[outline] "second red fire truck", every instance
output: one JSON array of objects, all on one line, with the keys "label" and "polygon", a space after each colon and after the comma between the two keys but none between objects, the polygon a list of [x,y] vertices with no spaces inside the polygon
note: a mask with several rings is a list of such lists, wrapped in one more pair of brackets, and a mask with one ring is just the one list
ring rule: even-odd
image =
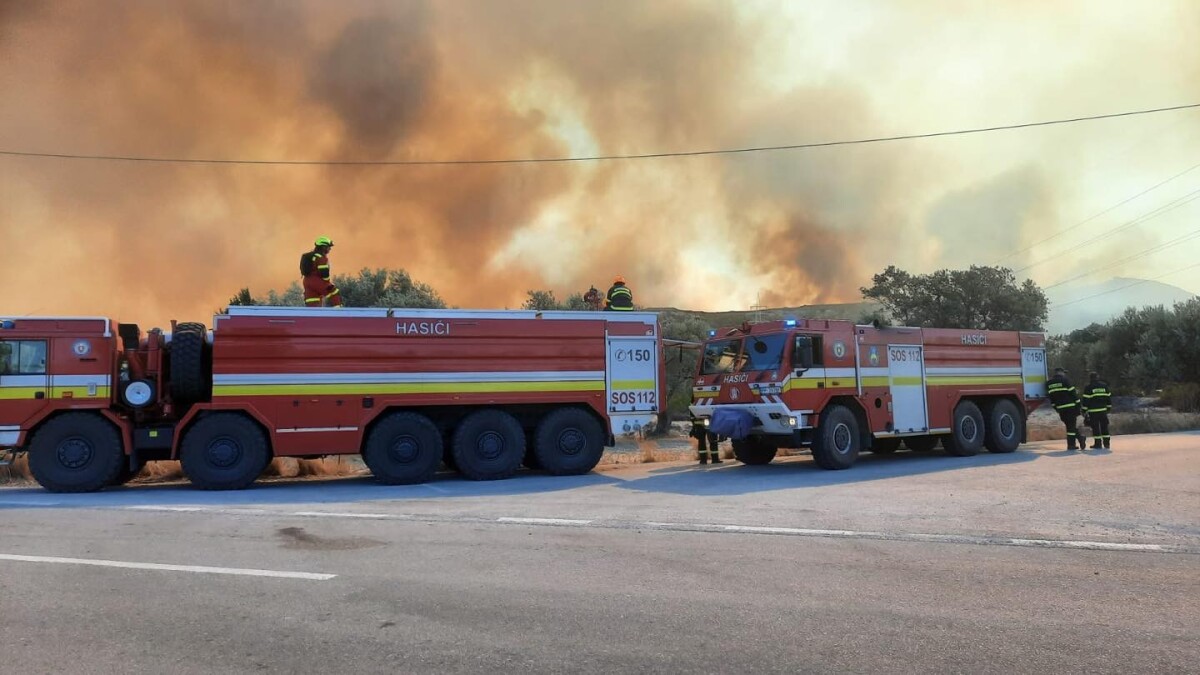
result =
[{"label": "second red fire truck", "polygon": [[850,468],[861,452],[892,453],[902,444],[913,450],[932,450],[939,442],[951,455],[968,456],[985,449],[998,453],[1013,452],[1025,439],[1026,417],[1046,399],[1045,337],[1042,333],[922,328],[879,328],[832,320],[794,319],[714,330],[704,345],[694,384],[691,412],[717,432],[732,435],[735,457],[746,464],[770,463],[780,448],[810,448],[816,464],[829,470]]}]

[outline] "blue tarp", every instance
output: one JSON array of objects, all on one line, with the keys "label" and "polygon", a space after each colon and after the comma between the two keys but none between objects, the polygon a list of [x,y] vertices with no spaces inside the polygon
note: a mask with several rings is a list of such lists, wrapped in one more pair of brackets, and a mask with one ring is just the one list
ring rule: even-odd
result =
[{"label": "blue tarp", "polygon": [[718,406],[713,412],[709,428],[712,433],[732,439],[742,439],[748,436],[755,421],[754,416],[744,410],[734,409],[724,409]]}]

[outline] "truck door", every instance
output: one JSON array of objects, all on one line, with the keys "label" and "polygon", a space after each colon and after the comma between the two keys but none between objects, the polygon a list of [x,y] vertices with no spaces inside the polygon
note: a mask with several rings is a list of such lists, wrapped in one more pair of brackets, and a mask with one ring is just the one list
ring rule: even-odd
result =
[{"label": "truck door", "polygon": [[1047,376],[1045,352],[1045,348],[1022,348],[1022,376],[1025,399],[1045,398],[1047,394],[1046,384]]},{"label": "truck door", "polygon": [[894,431],[898,433],[922,432],[928,430],[923,355],[923,347],[914,345],[888,345],[888,356],[889,386],[892,399]]},{"label": "truck door", "polygon": [[21,425],[42,410],[48,403],[49,378],[47,372],[47,342],[43,340],[0,340],[0,444],[14,443]]},{"label": "truck door", "polygon": [[626,433],[653,422],[663,402],[658,401],[658,343],[655,337],[638,337],[608,336],[607,341],[606,395],[607,407],[615,434]]}]

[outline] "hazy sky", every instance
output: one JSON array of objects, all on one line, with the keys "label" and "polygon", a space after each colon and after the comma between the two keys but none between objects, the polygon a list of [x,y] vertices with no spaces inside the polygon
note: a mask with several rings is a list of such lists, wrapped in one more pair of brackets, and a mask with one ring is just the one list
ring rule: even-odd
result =
[{"label": "hazy sky", "polygon": [[[669,151],[811,142],[987,126],[1200,102],[1200,2],[720,2],[517,0],[362,1],[290,0],[43,2],[0,1],[0,150],[251,159],[476,159]],[[915,271],[1005,262],[1047,285],[1094,270],[1082,283],[1118,276],[1157,277],[1198,261],[1200,199],[1083,247],[1084,242],[1200,189],[1200,168],[1019,256],[1012,255],[1200,162],[1200,110],[1057,127],[876,145],[731,156],[554,165],[402,167],[319,167],[155,164],[0,157],[0,226],[9,250],[4,271],[20,285],[1,304],[5,313],[111,313],[130,320],[203,319],[243,285],[258,294],[294,281],[298,255],[320,233],[335,238],[334,272],[381,266],[404,267],[462,307],[516,307],[530,288],[551,288],[561,296],[626,275],[642,304],[718,309],[767,304],[855,301],[872,273],[891,263]],[[1200,292],[1200,267],[1161,280]]]}]

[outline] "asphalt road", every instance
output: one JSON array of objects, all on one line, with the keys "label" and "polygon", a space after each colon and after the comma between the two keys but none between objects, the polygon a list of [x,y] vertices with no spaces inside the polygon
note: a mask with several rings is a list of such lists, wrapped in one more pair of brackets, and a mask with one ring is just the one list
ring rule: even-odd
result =
[{"label": "asphalt road", "polygon": [[477,672],[481,671],[862,672],[1197,672],[1200,655],[1200,434],[1118,437],[1112,454],[1066,454],[1055,443],[1035,444],[1013,455],[952,458],[937,455],[867,457],[849,472],[820,472],[804,457],[765,466],[639,465],[568,479],[529,475],[491,484],[447,478],[424,486],[384,487],[362,479],[274,483],[238,493],[200,493],[184,486],[141,486],[91,495],[52,495],[35,488],[0,489],[0,673],[63,672]]}]

